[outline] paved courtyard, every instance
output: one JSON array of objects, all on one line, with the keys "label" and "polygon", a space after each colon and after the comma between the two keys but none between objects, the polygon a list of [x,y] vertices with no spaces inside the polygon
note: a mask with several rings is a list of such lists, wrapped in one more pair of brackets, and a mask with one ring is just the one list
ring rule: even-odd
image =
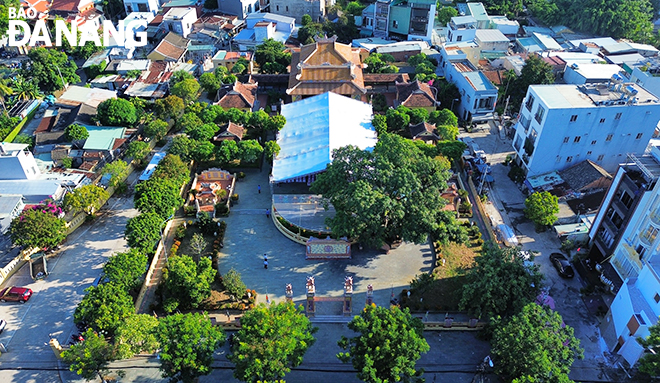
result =
[{"label": "paved courtyard", "polygon": [[[270,208],[271,200],[270,188],[268,186],[268,168],[261,172],[257,170],[247,173],[247,177],[236,184],[236,191],[240,196],[240,202],[232,208],[232,213],[226,219],[228,225],[219,263],[220,272],[224,274],[232,267],[238,271],[248,288],[255,289],[259,294],[259,302],[266,302],[266,292],[271,302],[283,300],[285,285],[291,282],[294,292],[294,301],[302,303],[305,296],[305,282],[307,276],[315,276],[317,296],[339,297],[343,296],[343,285],[345,276],[352,276],[354,281],[354,306],[359,308],[366,300],[367,285],[372,284],[374,288],[374,301],[380,305],[388,305],[393,290],[396,295],[404,288],[408,288],[410,280],[417,274],[430,272],[434,263],[432,251],[428,243],[420,245],[405,243],[388,254],[373,250],[355,251],[351,260],[305,260],[305,247],[284,237],[265,214],[265,209]],[[269,267],[266,271],[263,267],[263,254],[268,254]],[[257,185],[261,185],[261,193],[257,193]]]}]

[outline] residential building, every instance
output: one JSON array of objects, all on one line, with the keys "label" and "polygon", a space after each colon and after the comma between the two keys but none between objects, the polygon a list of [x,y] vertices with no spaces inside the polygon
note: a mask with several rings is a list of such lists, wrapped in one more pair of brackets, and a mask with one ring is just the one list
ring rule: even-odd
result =
[{"label": "residential building", "polygon": [[474,39],[476,43],[481,47],[482,52],[506,52],[509,48],[510,41],[502,32],[497,29],[477,29],[475,35]]},{"label": "residential building", "polygon": [[496,29],[503,33],[511,41],[515,41],[515,40],[520,28],[518,21],[514,20],[510,20],[505,16],[490,16],[490,29]]},{"label": "residential building", "polygon": [[646,65],[643,67],[637,66],[633,67],[630,77],[630,81],[635,83],[643,87],[655,95],[660,95],[660,60],[645,60],[646,64],[650,63],[651,65]]},{"label": "residential building", "polygon": [[26,13],[29,8],[37,12],[35,19],[40,20],[46,19],[48,17],[50,2],[46,0],[21,0],[20,5]]},{"label": "residential building", "polygon": [[126,14],[130,14],[134,12],[138,12],[143,13],[147,12],[152,14],[154,16],[158,13],[159,7],[159,0],[124,0],[124,6]]},{"label": "residential building", "polygon": [[143,73],[124,90],[124,95],[130,97],[138,97],[154,101],[165,96],[169,89],[169,80],[173,72],[173,66],[171,62],[161,61],[156,61],[149,64],[149,69]]},{"label": "residential building", "polygon": [[[615,178],[597,215],[589,235],[592,245],[590,256],[592,261],[602,263],[606,283],[610,284],[616,295],[605,318],[601,325],[601,333],[609,351],[620,355],[632,366],[644,352],[643,348],[635,339],[649,335],[649,327],[657,323],[660,312],[660,263],[658,234],[660,227],[660,185],[657,181],[660,176],[660,148],[652,146],[649,154],[638,156],[632,154],[628,156],[618,169]],[[613,269],[615,273],[606,273]]]},{"label": "residential building", "polygon": [[56,104],[61,106],[72,107],[78,106],[84,103],[94,107],[97,107],[102,102],[108,99],[115,98],[117,97],[117,92],[95,88],[90,88],[74,85],[68,87],[62,95],[57,99]]},{"label": "residential building", "polygon": [[233,52],[224,50],[220,50],[212,57],[212,61],[214,69],[222,66],[226,68],[229,72],[241,57],[249,62],[248,73],[252,73],[254,68],[253,56],[253,52]]},{"label": "residential building", "polygon": [[255,111],[259,109],[259,102],[257,99],[257,95],[258,83],[242,83],[237,81],[233,84],[223,85],[219,90],[214,105],[219,105],[224,109],[236,108],[245,111]]},{"label": "residential building", "polygon": [[242,19],[246,19],[250,14],[258,12],[261,8],[260,0],[218,0],[218,9],[223,13],[231,15],[235,15]]},{"label": "residential building", "polygon": [[[456,43],[460,45],[445,45],[441,52],[441,59],[439,63],[448,81],[456,85],[461,95],[460,101],[455,104],[457,116],[464,120],[480,121],[492,117],[497,99],[498,95],[498,90],[482,72],[476,69],[475,65],[468,59],[470,50],[462,47],[461,44],[469,44],[467,43]],[[445,105],[442,107],[449,107]]]},{"label": "residential building", "polygon": [[590,83],[601,83],[610,81],[613,75],[614,75],[624,71],[620,66],[612,64],[580,64],[574,63],[566,67],[563,76],[564,82],[568,84],[574,84],[578,85]]},{"label": "residential building", "polygon": [[0,233],[4,235],[8,230],[13,219],[19,216],[23,210],[25,206],[22,195],[0,195]]},{"label": "residential building", "polygon": [[95,9],[93,0],[53,0],[50,7],[48,18],[53,20],[59,17],[63,18],[69,23],[75,23],[79,29],[84,25],[93,29],[98,29],[101,25],[104,18],[102,12]]},{"label": "residential building", "polygon": [[370,104],[350,98],[331,92],[326,93],[288,104],[283,104],[281,113],[286,119],[286,124],[277,137],[277,143],[281,149],[278,155],[274,158],[271,181],[275,183],[296,182],[305,182],[309,185],[314,180],[317,174],[325,171],[326,167],[332,160],[333,150],[349,145],[354,145],[363,150],[375,147],[377,140],[376,133],[371,123],[372,113],[372,108]]},{"label": "residential building", "polygon": [[470,2],[466,3],[467,9],[466,15],[471,16],[474,18],[477,24],[477,29],[485,29],[489,28],[491,21],[482,3],[478,2]]},{"label": "residential building", "polygon": [[577,85],[565,84],[543,85],[531,85],[522,104],[518,121],[515,126],[515,133],[513,145],[517,155],[517,161],[529,177],[567,168],[580,161],[590,159],[609,172],[613,172],[627,153],[639,155],[644,152],[660,118],[660,104],[658,98],[636,84],[624,83],[620,76],[615,75],[610,84],[593,84]]},{"label": "residential building", "polygon": [[169,32],[147,56],[148,60],[155,61],[180,62],[184,59],[190,40],[187,39],[173,32]]},{"label": "residential building", "polygon": [[411,40],[418,39],[430,41],[433,29],[436,9],[436,0],[378,0],[375,5],[374,14],[374,24],[373,31],[374,37],[383,38],[392,38],[402,40]]},{"label": "residential building", "polygon": [[371,3],[362,12],[361,16],[362,18],[362,22],[360,26],[361,34],[363,36],[373,36],[374,23],[375,9],[375,4]]},{"label": "residential building", "polygon": [[437,90],[426,83],[416,80],[412,82],[396,82],[396,99],[394,103],[395,107],[401,105],[411,109],[424,109],[430,112],[435,111],[439,104],[436,100],[436,96]]},{"label": "residential building", "polygon": [[335,4],[335,0],[270,0],[270,11],[276,14],[294,18],[297,23],[301,23],[303,15],[307,14],[311,16],[313,21],[320,22],[326,15],[326,8]]},{"label": "residential building", "polygon": [[255,13],[247,16],[246,21],[246,28],[240,31],[233,39],[233,43],[237,44],[240,51],[250,50],[262,43],[266,39],[271,38],[280,42],[285,43],[291,35],[295,27],[295,19],[291,17],[283,16],[271,13]]},{"label": "residential building", "polygon": [[230,37],[230,33],[236,33],[239,24],[237,16],[221,15],[202,15],[193,25],[192,33],[186,37],[191,40],[193,44],[198,44],[202,45],[207,44],[219,44],[217,43],[228,41]]},{"label": "residential building", "polygon": [[516,41],[517,47],[520,52],[529,54],[530,53],[540,52],[557,51],[562,51],[563,49],[550,35],[533,32],[530,37],[518,38]]},{"label": "residential building", "polygon": [[181,8],[175,7],[170,9],[163,16],[161,27],[168,31],[173,32],[186,38],[192,31],[193,25],[198,20],[196,8]]},{"label": "residential building", "polygon": [[0,142],[0,180],[38,179],[40,173],[37,164],[31,152],[27,150],[27,145],[23,144],[13,144],[5,142]]},{"label": "residential building", "polygon": [[359,48],[352,48],[348,45],[337,42],[335,36],[331,38],[319,39],[314,43],[303,46],[300,50],[292,53],[291,67],[289,81],[289,87],[286,92],[295,101],[307,97],[331,92],[366,101],[366,90],[364,86],[362,65]]},{"label": "residential building", "polygon": [[192,8],[196,10],[197,14],[196,13],[196,18],[202,15],[203,11],[203,0],[170,0],[163,3],[161,7],[163,16],[165,14],[173,8],[177,8],[184,9]]}]

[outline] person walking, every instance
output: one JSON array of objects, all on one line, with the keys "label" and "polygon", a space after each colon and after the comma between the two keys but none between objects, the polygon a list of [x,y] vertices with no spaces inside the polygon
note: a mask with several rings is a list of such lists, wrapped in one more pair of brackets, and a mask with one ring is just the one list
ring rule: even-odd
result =
[{"label": "person walking", "polygon": [[261,192],[261,186],[259,185],[257,187],[259,195]]},{"label": "person walking", "polygon": [[266,257],[264,260],[264,269],[268,269],[268,261]]},{"label": "person walking", "polygon": [[266,217],[269,218],[270,218],[270,210],[268,209],[266,209]]}]

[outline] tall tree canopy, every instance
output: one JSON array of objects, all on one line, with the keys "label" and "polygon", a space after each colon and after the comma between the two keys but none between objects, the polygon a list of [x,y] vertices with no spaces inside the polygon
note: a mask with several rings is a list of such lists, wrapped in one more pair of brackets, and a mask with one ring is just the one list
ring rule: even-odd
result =
[{"label": "tall tree canopy", "polygon": [[446,180],[450,177],[445,162],[425,156],[419,148],[409,140],[393,134],[381,134],[373,153],[351,146],[344,147],[334,151],[333,160],[325,172],[319,175],[311,187],[313,193],[322,194],[334,207],[336,211],[335,217],[327,220],[335,235],[356,239],[367,246],[378,247],[389,241],[399,239],[420,243],[426,240],[428,233],[436,231],[441,225],[447,224],[445,215],[441,214],[442,209],[446,203],[439,194],[447,188]]},{"label": "tall tree canopy", "polygon": [[523,99],[527,92],[528,86],[536,84],[553,84],[555,77],[551,66],[545,62],[537,55],[530,55],[527,59],[521,71],[521,75],[516,78],[512,78],[507,75],[505,81],[506,81],[504,98],[510,96],[510,106],[511,110],[518,112]]},{"label": "tall tree canopy", "polygon": [[264,42],[256,47],[255,54],[255,61],[260,68],[261,73],[275,74],[280,73],[287,73],[287,68],[291,62],[291,53],[285,51],[285,44],[270,38],[263,41]]},{"label": "tall tree canopy", "polygon": [[180,195],[180,191],[181,185],[170,179],[151,177],[150,179],[138,184],[135,189],[134,204],[135,208],[142,212],[154,212],[164,219],[172,215],[176,210],[182,206],[183,200]]},{"label": "tall tree canopy", "polygon": [[583,353],[579,340],[575,338],[573,328],[564,324],[561,315],[545,306],[541,306],[535,303],[529,303],[519,313],[508,320],[497,318],[492,323],[495,329],[491,343],[492,348],[491,353],[494,359],[496,372],[507,376],[510,380],[520,378],[526,378],[528,382],[540,382],[563,383],[572,382],[568,377],[571,366],[576,358],[583,358]]},{"label": "tall tree canopy", "polygon": [[115,347],[107,341],[103,335],[95,333],[93,329],[88,329],[83,335],[85,340],[78,344],[73,345],[62,352],[62,358],[64,362],[70,364],[69,369],[88,381],[97,379],[97,377],[104,381],[104,375],[109,371],[108,364],[112,361],[116,359]]},{"label": "tall tree canopy", "polygon": [[539,227],[548,226],[557,221],[557,215],[559,212],[558,197],[546,191],[532,193],[532,194],[526,198],[524,211],[526,216],[531,220]]},{"label": "tall tree canopy", "polygon": [[652,352],[645,353],[639,361],[639,371],[640,371],[651,376],[656,376],[660,375],[660,323],[657,323],[649,327],[649,335],[645,338],[637,338],[638,343],[647,350],[652,350]]},{"label": "tall tree canopy", "polygon": [[97,110],[97,115],[99,120],[102,125],[132,127],[137,120],[137,112],[135,106],[130,101],[123,99],[109,99],[99,103]]},{"label": "tall tree canopy", "polygon": [[125,231],[125,235],[129,246],[138,250],[144,253],[151,253],[155,244],[160,238],[160,229],[164,222],[162,217],[153,212],[146,212],[139,215],[128,220]]},{"label": "tall tree canopy", "polygon": [[65,195],[63,205],[68,209],[82,210],[89,215],[93,214],[95,210],[98,210],[101,206],[109,197],[108,191],[96,185],[86,185],[75,189]]},{"label": "tall tree canopy", "polygon": [[292,368],[301,364],[305,353],[315,342],[314,334],[318,328],[313,327],[310,321],[302,312],[302,308],[291,302],[285,302],[268,306],[261,304],[254,309],[247,311],[241,319],[241,328],[238,333],[239,342],[234,343],[231,353],[227,358],[235,364],[234,377],[244,382],[265,381],[277,381],[285,376]]},{"label": "tall tree canopy", "polygon": [[196,313],[188,314],[174,314],[160,319],[157,331],[157,337],[161,347],[160,355],[161,369],[164,377],[170,378],[171,383],[181,381],[185,383],[195,382],[198,377],[210,374],[214,351],[225,342],[225,334],[221,328],[212,325],[208,315]]},{"label": "tall tree canopy", "polygon": [[116,253],[115,255],[111,256],[102,269],[108,281],[124,287],[127,291],[136,290],[141,286],[142,277],[145,273],[147,268],[147,256],[136,249],[129,249],[128,251]]},{"label": "tall tree canopy", "polygon": [[465,310],[475,317],[486,318],[497,315],[508,316],[518,313],[528,303],[533,301],[539,293],[543,276],[538,270],[538,266],[525,266],[523,259],[519,256],[517,248],[503,249],[490,243],[486,243],[481,254],[475,260],[475,265],[467,272],[467,282],[464,286],[462,298],[460,302],[460,309]]},{"label": "tall tree canopy", "polygon": [[[79,82],[81,78],[76,74],[77,66],[73,61],[69,60],[66,54],[55,49],[47,49],[42,47],[38,47],[30,50],[28,54],[30,61],[26,69],[24,69],[24,78],[37,79],[40,89],[47,92],[52,92],[64,89],[65,85]],[[6,16],[5,12],[2,16]]]},{"label": "tall tree canopy", "polygon": [[206,257],[202,257],[199,262],[195,262],[190,256],[184,254],[169,257],[167,267],[163,274],[165,291],[167,295],[164,305],[164,309],[168,312],[172,312],[178,308],[183,309],[198,308],[204,299],[208,298],[211,294],[211,285],[217,272],[211,265],[211,260]]},{"label": "tall tree canopy", "polygon": [[85,290],[87,293],[74,312],[74,319],[75,323],[86,323],[95,330],[106,334],[112,336],[119,325],[128,317],[134,314],[135,310],[132,299],[128,294],[125,287],[112,282],[100,284],[95,287],[90,287]]},{"label": "tall tree canopy", "polygon": [[371,383],[394,382],[402,380],[408,382],[413,378],[421,376],[424,370],[416,370],[416,363],[423,353],[428,352],[430,348],[423,336],[423,324],[420,319],[412,317],[407,308],[403,311],[396,306],[388,308],[372,304],[364,308],[347,326],[359,335],[352,338],[343,337],[338,343],[341,348],[348,351],[337,354],[338,358],[344,362],[352,361],[352,365],[357,371],[358,378],[363,381]]},{"label": "tall tree canopy", "polygon": [[32,247],[45,248],[50,248],[59,245],[66,237],[66,222],[62,219],[49,212],[35,209],[26,209],[17,217],[12,222],[10,226],[10,235],[13,243],[28,248]]},{"label": "tall tree canopy", "polygon": [[364,61],[367,66],[364,70],[365,73],[396,73],[400,70],[396,66],[391,64],[395,61],[394,57],[388,54],[371,53]]}]

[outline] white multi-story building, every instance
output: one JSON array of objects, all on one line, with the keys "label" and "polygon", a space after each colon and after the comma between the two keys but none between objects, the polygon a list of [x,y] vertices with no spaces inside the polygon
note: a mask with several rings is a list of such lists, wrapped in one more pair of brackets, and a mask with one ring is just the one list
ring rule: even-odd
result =
[{"label": "white multi-story building", "polygon": [[124,0],[124,4],[125,10],[127,15],[136,12],[144,13],[146,12],[150,13],[154,16],[158,13],[159,7],[159,0]]},{"label": "white multi-story building", "polygon": [[374,37],[382,38],[386,39],[390,38],[400,40],[418,40],[431,41],[436,11],[436,0],[412,0],[408,1],[398,0],[377,0],[374,9],[374,22],[373,31]]},{"label": "white multi-story building", "polygon": [[445,45],[442,49],[439,64],[447,80],[456,85],[461,95],[460,101],[457,98],[455,105],[443,105],[444,108],[450,108],[456,111],[458,117],[464,120],[478,121],[490,118],[494,112],[498,94],[498,90],[482,72],[476,69],[471,60],[478,60],[480,49],[474,41]]},{"label": "white multi-story building", "polygon": [[658,98],[638,85],[630,83],[623,83],[621,76],[615,75],[610,83],[577,85],[567,84],[543,85],[530,85],[521,107],[518,121],[516,125],[513,145],[517,155],[517,161],[529,177],[563,169],[583,160],[591,160],[609,172],[613,172],[629,153],[640,155],[644,152],[660,119],[660,103]]},{"label": "white multi-story building", "polygon": [[618,290],[609,311],[601,325],[603,338],[610,351],[617,353],[632,365],[637,361],[644,351],[635,338],[649,336],[649,327],[656,323],[660,314],[660,225],[660,185],[657,181],[660,176],[660,147],[653,146],[648,154],[641,156],[629,155],[620,167],[597,215],[589,235],[592,241],[591,260],[606,266],[605,271],[611,267],[617,274],[604,273],[612,279],[613,290]]},{"label": "white multi-story building", "polygon": [[476,35],[477,26],[477,22],[475,18],[471,16],[457,16],[451,18],[447,25],[447,39],[449,43],[473,40]]},{"label": "white multi-story building", "polygon": [[181,8],[173,7],[164,14],[162,24],[167,30],[182,36],[185,38],[192,32],[193,25],[197,19],[197,10],[194,8]]}]

